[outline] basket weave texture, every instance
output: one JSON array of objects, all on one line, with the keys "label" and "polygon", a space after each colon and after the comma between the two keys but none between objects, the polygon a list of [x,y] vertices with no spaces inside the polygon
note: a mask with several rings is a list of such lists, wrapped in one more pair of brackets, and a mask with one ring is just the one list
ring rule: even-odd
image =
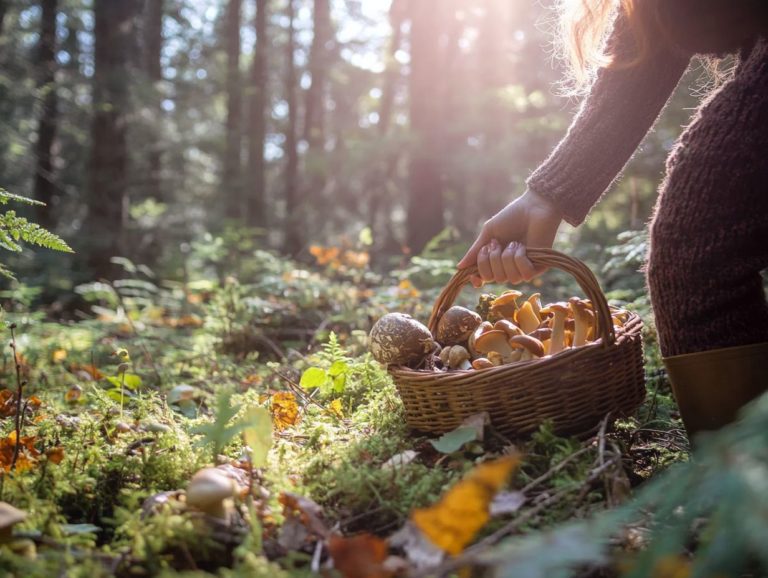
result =
[{"label": "basket weave texture", "polygon": [[[393,366],[389,369],[404,405],[407,425],[414,430],[436,434],[454,430],[465,418],[486,410],[496,431],[510,437],[523,437],[535,431],[544,420],[551,420],[556,433],[563,435],[587,435],[608,413],[613,419],[633,413],[643,401],[645,394],[641,330],[642,320],[631,312],[623,327],[614,329],[610,309],[594,275],[581,261],[550,249],[530,249],[526,252],[533,263],[563,270],[573,276],[594,307],[596,320],[595,342],[576,348],[567,349],[553,356],[481,370],[440,372]],[[440,294],[433,308],[428,325],[433,334],[442,315],[451,307],[462,288],[476,270],[469,268],[457,272]]]}]

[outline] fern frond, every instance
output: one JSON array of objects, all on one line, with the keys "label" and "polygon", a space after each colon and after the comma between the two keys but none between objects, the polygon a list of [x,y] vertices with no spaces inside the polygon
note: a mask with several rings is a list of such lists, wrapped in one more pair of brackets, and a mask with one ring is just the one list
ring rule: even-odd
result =
[{"label": "fern frond", "polygon": [[21,241],[49,249],[73,254],[71,247],[57,235],[48,231],[39,225],[30,222],[25,218],[16,216],[15,211],[9,211],[0,216],[0,246],[15,251],[22,250],[15,241]]},{"label": "fern frond", "polygon": [[43,206],[46,204],[39,201],[26,197],[19,195],[14,194],[9,192],[2,188],[0,188],[0,204],[2,205],[6,204],[11,201],[19,202],[24,204],[31,205]]},{"label": "fern frond", "polygon": [[[11,280],[16,280],[16,278],[10,270],[1,263],[0,264],[0,277],[4,277]],[[0,320],[0,324],[3,322],[1,321]],[[0,325],[1,329],[3,327]]]}]

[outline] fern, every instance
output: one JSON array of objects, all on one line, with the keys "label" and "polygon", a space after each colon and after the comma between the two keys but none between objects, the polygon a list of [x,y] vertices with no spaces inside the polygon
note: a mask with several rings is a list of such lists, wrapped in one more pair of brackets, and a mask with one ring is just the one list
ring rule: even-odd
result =
[{"label": "fern", "polygon": [[[0,248],[12,252],[20,252],[22,249],[21,242],[42,247],[48,249],[70,253],[74,252],[64,240],[37,224],[17,215],[15,211],[10,210],[0,215]],[[10,193],[0,187],[0,205],[5,205],[12,201],[30,205],[45,205],[38,201]],[[13,273],[5,266],[0,263],[0,276],[13,279]]]}]

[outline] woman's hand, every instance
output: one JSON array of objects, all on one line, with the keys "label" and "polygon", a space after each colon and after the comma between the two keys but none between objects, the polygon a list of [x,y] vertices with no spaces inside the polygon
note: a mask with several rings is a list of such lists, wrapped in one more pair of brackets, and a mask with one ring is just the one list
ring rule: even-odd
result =
[{"label": "woman's hand", "polygon": [[551,248],[558,228],[562,220],[562,214],[553,203],[528,190],[525,194],[508,205],[484,224],[479,236],[458,264],[459,270],[477,264],[479,274],[472,276],[471,281],[475,287],[479,287],[485,282],[502,282],[517,283],[529,280],[543,272],[547,268],[534,266],[526,255],[526,246],[541,248]]}]

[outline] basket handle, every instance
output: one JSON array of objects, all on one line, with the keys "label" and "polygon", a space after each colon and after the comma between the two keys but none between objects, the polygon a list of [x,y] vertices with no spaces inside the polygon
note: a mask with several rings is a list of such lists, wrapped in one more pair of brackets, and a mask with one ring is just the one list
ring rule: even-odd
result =
[{"label": "basket handle", "polygon": [[[527,256],[534,265],[557,268],[571,275],[577,282],[582,290],[593,305],[596,317],[595,335],[601,337],[603,346],[609,346],[616,340],[609,306],[596,278],[592,272],[584,263],[579,260],[552,249],[540,248],[527,248]],[[441,317],[453,304],[464,285],[468,282],[471,275],[477,273],[476,265],[457,271],[439,295],[433,307],[428,324],[428,329],[434,334]]]}]

